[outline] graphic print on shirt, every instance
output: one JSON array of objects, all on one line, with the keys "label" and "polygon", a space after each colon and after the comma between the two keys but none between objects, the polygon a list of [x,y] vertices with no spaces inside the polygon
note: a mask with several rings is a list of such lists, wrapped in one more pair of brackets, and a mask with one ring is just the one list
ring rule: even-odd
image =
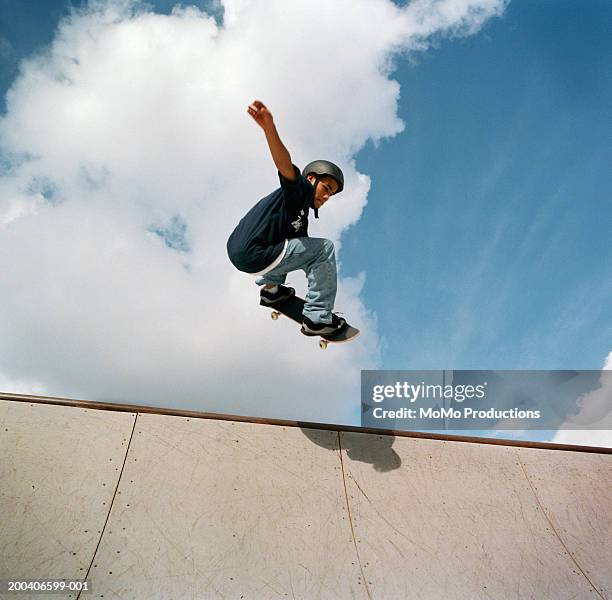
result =
[{"label": "graphic print on shirt", "polygon": [[304,215],[304,210],[302,209],[299,214],[298,218],[296,220],[291,222],[291,224],[296,232],[298,232],[302,226],[302,218]]}]

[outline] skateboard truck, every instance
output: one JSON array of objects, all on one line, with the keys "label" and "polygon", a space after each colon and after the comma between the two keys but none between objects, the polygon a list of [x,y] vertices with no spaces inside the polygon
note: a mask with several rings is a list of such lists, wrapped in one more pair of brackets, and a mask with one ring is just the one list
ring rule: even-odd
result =
[{"label": "skateboard truck", "polygon": [[[302,325],[302,313],[305,305],[304,299],[294,296],[287,300],[273,305],[268,305],[260,302],[261,305],[271,309],[271,317],[275,322],[283,314],[298,324]],[[329,343],[337,343],[350,341],[360,333],[359,330],[347,324],[340,332],[329,336],[319,335],[319,348],[326,349]],[[310,337],[317,337],[316,334]]]}]

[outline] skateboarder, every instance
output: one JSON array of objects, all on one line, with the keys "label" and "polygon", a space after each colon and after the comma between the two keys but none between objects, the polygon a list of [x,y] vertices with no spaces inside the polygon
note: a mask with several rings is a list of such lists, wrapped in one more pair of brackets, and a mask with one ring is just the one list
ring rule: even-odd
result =
[{"label": "skateboarder", "polygon": [[302,172],[293,164],[289,153],[281,141],[270,111],[261,101],[255,100],[246,111],[263,130],[274,162],[278,170],[280,187],[259,201],[241,220],[228,239],[227,248],[229,258],[238,270],[258,276],[256,284],[263,286],[260,291],[261,303],[272,306],[295,295],[295,289],[283,285],[289,272],[303,270],[307,276],[308,284],[301,331],[306,335],[334,334],[347,326],[346,321],[333,313],[337,284],[337,275],[334,246],[330,240],[308,237],[308,218],[310,209],[314,210],[315,218],[318,218],[318,211],[333,195],[343,191],[344,177],[341,169],[329,161],[317,160],[308,164]]}]

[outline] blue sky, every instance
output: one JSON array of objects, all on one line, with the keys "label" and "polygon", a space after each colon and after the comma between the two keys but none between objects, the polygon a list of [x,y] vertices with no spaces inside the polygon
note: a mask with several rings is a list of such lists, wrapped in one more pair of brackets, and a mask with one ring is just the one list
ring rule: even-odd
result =
[{"label": "blue sky", "polygon": [[[350,287],[346,302],[376,315],[378,346],[332,359],[314,358],[313,369],[349,368],[416,369],[599,369],[612,349],[612,202],[611,151],[612,57],[612,5],[606,1],[512,1],[501,17],[494,17],[473,35],[453,37],[433,31],[426,50],[393,55],[394,70],[387,76],[399,84],[397,114],[406,127],[402,132],[387,114],[373,114],[370,139],[355,157],[357,171],[369,175],[371,186],[363,212],[348,229],[334,225],[337,215],[326,213],[333,230],[341,231],[341,277],[357,278],[366,273],[362,291]],[[5,113],[5,94],[17,76],[19,63],[53,42],[59,20],[67,14],[67,2],[0,0],[0,106]],[[7,374],[8,381],[38,382],[46,393],[102,398],[100,390],[107,390],[109,400],[144,396],[146,373],[157,372],[154,359],[145,368],[134,359],[131,381],[129,361],[115,359],[127,373],[113,385],[97,379],[95,365],[39,369],[15,360]],[[180,254],[201,253],[197,213],[185,183],[184,199],[176,199],[176,211],[160,201],[142,231],[165,238],[172,255],[156,254],[160,264],[174,260],[196,278],[201,263],[180,264]],[[279,92],[279,130],[296,158],[313,148],[310,138],[301,145],[299,117]],[[266,192],[274,182],[273,169],[254,183],[246,207]],[[262,414],[282,417],[283,395],[266,397]],[[346,421],[345,414],[323,404],[312,420]],[[253,405],[236,403],[196,407],[254,414]],[[186,285],[182,293],[162,299],[176,311],[189,290],[203,293],[203,288]],[[129,193],[152,194],[144,172]],[[260,149],[262,165],[269,160],[261,140],[254,135],[243,143]],[[104,185],[104,176],[88,164],[85,179]],[[174,2],[149,2],[158,13],[169,14]],[[257,84],[252,93],[269,88],[268,97],[275,97],[274,85]],[[182,165],[171,156],[164,167],[180,172]],[[244,364],[239,378],[246,385],[252,375]],[[27,356],[37,339],[34,335],[20,352]],[[212,194],[221,180],[213,179],[204,186]],[[74,347],[75,356],[82,356],[80,344],[95,343],[81,340]],[[196,379],[185,395],[203,387]],[[342,144],[323,145],[327,155]],[[272,339],[270,348],[282,347],[284,340]],[[119,338],[108,340],[108,353],[116,345]],[[236,397],[246,393],[236,381]],[[368,111],[357,117],[368,125]],[[28,98],[26,86],[17,97]],[[367,314],[356,309],[355,320]],[[133,286],[147,289],[140,280]],[[199,2],[203,10],[213,4]]]},{"label": "blue sky", "polygon": [[346,236],[345,268],[352,273],[370,264],[364,292],[367,305],[378,307],[379,324],[385,338],[384,363],[386,368],[518,368],[545,369],[600,368],[612,345],[612,174],[611,164],[612,49],[612,5],[607,2],[528,2],[513,1],[502,18],[491,21],[479,35],[451,41],[445,40],[414,65],[399,61],[396,76],[402,87],[400,111],[407,131],[376,148],[369,146],[358,156],[358,167],[374,175],[369,202],[363,218]]}]

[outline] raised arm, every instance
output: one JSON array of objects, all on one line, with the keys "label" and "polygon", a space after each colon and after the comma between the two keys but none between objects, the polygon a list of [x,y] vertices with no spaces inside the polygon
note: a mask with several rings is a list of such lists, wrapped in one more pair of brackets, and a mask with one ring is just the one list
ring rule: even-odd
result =
[{"label": "raised arm", "polygon": [[280,138],[271,113],[268,109],[261,101],[255,100],[247,109],[248,113],[263,130],[274,162],[278,170],[284,178],[291,182],[296,181],[297,177],[292,162],[290,155]]}]

